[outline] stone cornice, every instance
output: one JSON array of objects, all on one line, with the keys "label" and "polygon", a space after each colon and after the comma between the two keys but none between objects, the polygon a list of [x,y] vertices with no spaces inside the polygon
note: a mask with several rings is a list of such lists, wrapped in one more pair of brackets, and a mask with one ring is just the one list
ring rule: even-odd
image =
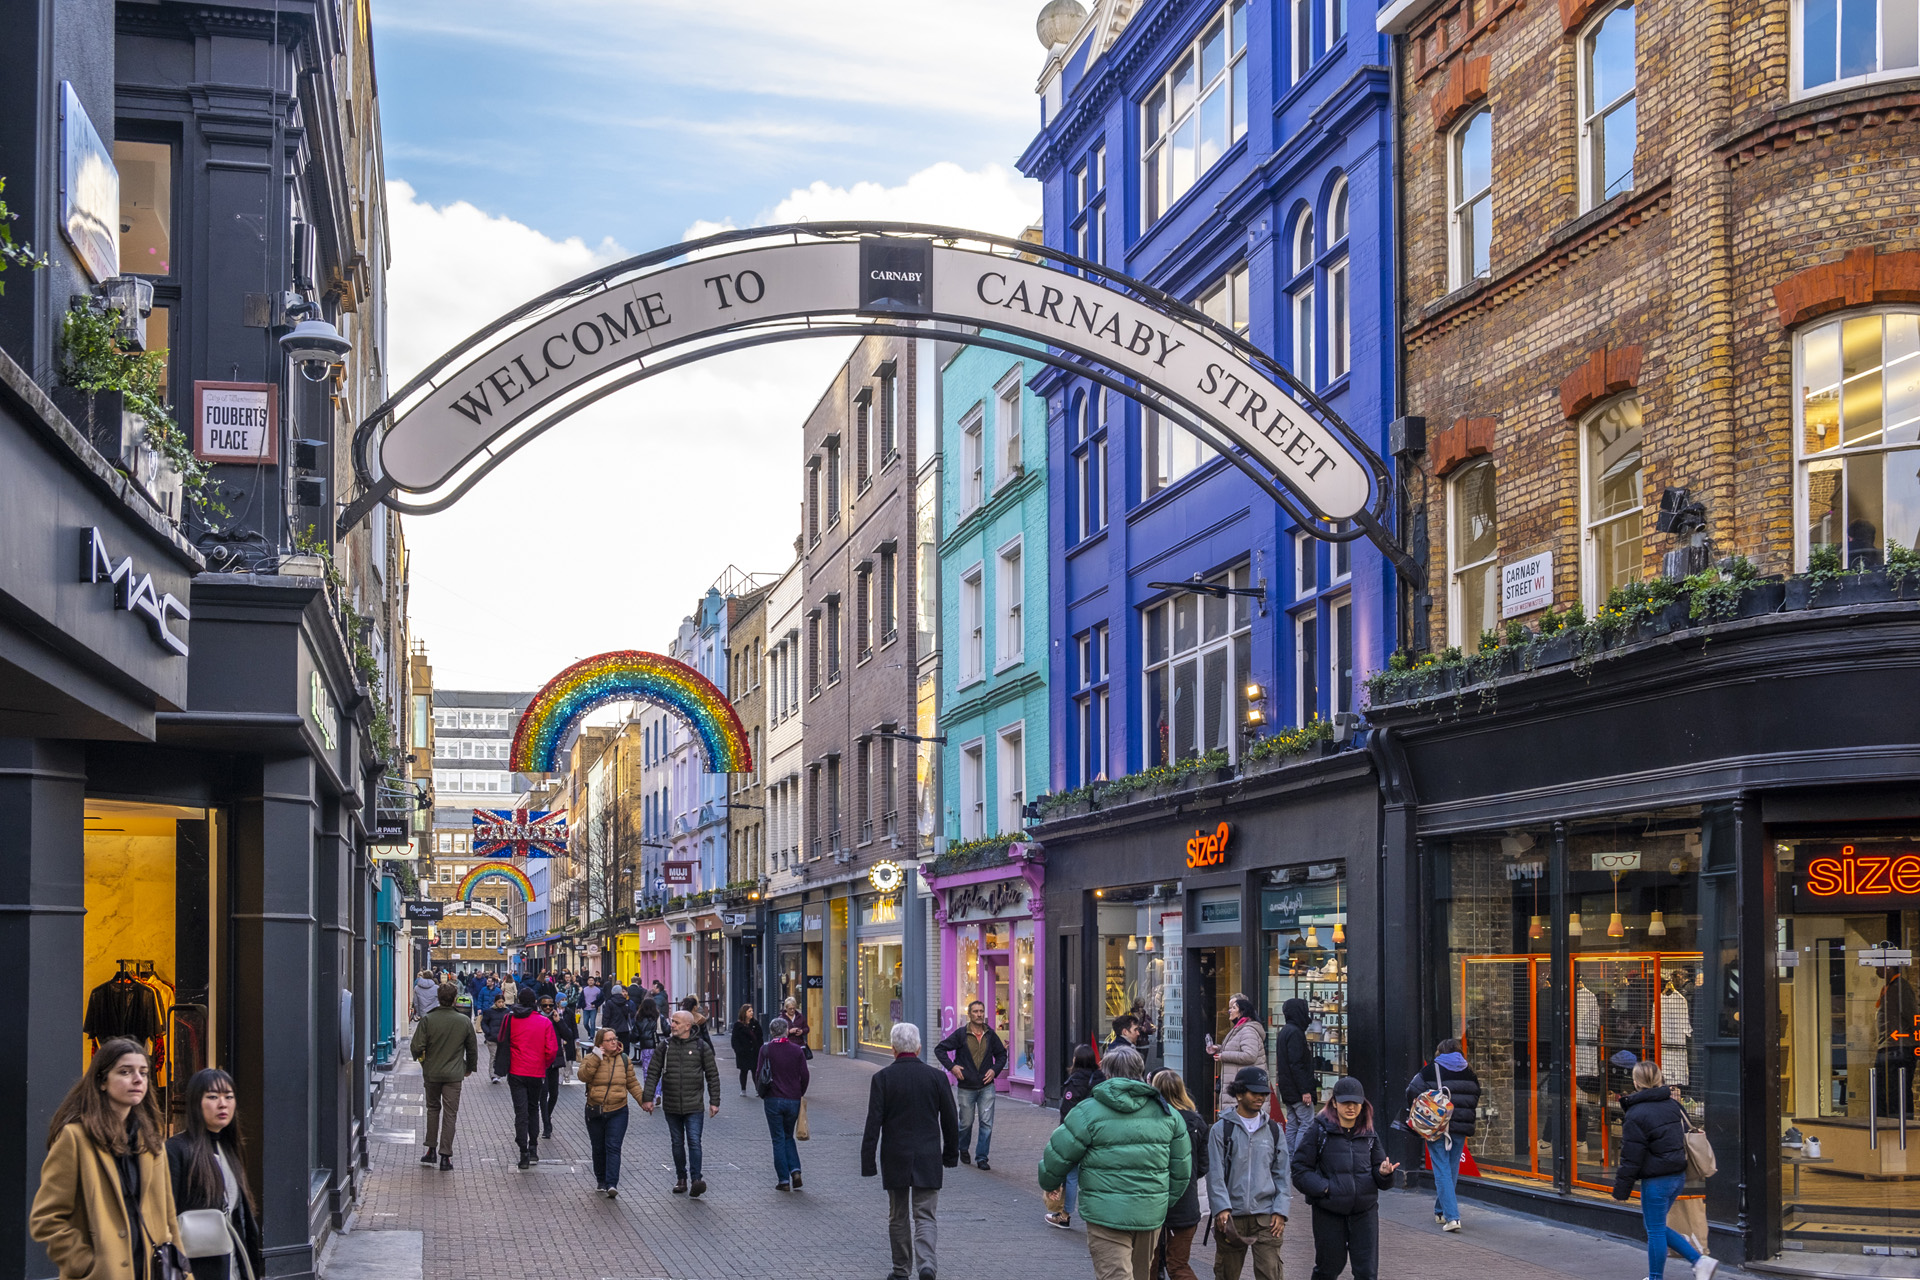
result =
[{"label": "stone cornice", "polygon": [[[1731,168],[1737,168],[1776,152],[1786,151],[1843,133],[1920,120],[1920,78],[1882,82],[1788,104],[1769,112],[1713,145],[1715,150]],[[1905,136],[1915,137],[1911,127]]]}]

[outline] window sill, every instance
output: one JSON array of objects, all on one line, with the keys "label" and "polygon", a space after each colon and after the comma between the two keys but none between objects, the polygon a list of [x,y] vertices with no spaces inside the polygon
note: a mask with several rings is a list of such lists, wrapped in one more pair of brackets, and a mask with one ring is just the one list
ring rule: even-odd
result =
[{"label": "window sill", "polygon": [[1324,387],[1314,388],[1314,393],[1320,398],[1329,400],[1333,397],[1346,391],[1350,388],[1353,376],[1353,370],[1349,369],[1331,380]]},{"label": "window sill", "polygon": [[985,673],[963,676],[956,686],[956,692],[964,691],[985,682],[986,678]]},{"label": "window sill", "polygon": [[1422,309],[1421,321],[1425,321],[1475,296],[1487,288],[1491,277],[1476,277],[1476,278],[1455,288],[1450,292]]},{"label": "window sill", "polygon": [[1596,225],[1606,220],[1634,197],[1636,190],[1630,189],[1594,206],[1576,218],[1564,224],[1552,233],[1549,242],[1557,248],[1571,240],[1579,237]]},{"label": "window sill", "polygon": [[1004,660],[993,669],[993,674],[996,678],[1007,672],[1018,668],[1024,664],[1024,654],[1013,656]]},{"label": "window sill", "polygon": [[883,635],[879,647],[883,650],[890,647],[898,641],[898,634],[897,630],[889,630]]}]

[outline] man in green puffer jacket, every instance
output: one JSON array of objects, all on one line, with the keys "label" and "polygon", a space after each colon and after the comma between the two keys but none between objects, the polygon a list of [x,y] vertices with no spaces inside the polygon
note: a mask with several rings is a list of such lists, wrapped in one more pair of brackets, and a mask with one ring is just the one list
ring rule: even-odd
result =
[{"label": "man in green puffer jacket", "polygon": [[1145,1061],[1130,1046],[1111,1049],[1101,1064],[1108,1078],[1072,1109],[1053,1134],[1041,1158],[1037,1180],[1048,1193],[1062,1187],[1069,1171],[1078,1166],[1079,1210],[1087,1226],[1088,1245],[1096,1280],[1151,1280],[1156,1238],[1172,1207],[1182,1198],[1192,1177],[1192,1147],[1185,1123],[1145,1080]]}]

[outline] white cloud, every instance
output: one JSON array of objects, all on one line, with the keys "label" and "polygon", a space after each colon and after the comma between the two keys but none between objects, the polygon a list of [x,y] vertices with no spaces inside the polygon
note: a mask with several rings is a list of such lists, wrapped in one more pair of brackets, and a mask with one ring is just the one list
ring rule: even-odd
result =
[{"label": "white cloud", "polygon": [[[1040,184],[1020,177],[994,164],[972,172],[944,160],[912,175],[901,185],[888,187],[875,182],[858,182],[849,187],[834,187],[821,180],[796,190],[756,216],[754,225],[778,225],[798,222],[883,221],[926,223],[1016,236],[1040,217]],[[717,221],[702,219],[690,224],[681,238],[689,240],[736,228],[732,219]]]}]

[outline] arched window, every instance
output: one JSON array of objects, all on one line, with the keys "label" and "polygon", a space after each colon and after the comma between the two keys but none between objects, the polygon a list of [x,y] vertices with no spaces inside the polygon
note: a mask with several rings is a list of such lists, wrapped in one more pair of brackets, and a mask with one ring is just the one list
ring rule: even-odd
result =
[{"label": "arched window", "polygon": [[1315,295],[1313,271],[1316,255],[1315,226],[1313,213],[1310,208],[1299,215],[1293,238],[1293,272],[1300,282],[1290,291],[1293,346],[1292,372],[1310,388],[1318,385],[1316,368]]},{"label": "arched window", "polygon": [[1492,183],[1491,160],[1491,108],[1482,108],[1457,127],[1452,135],[1449,180],[1449,233],[1450,251],[1449,288],[1459,288],[1490,273]]},{"label": "arched window", "polygon": [[1302,211],[1296,224],[1294,237],[1293,272],[1297,274],[1311,267],[1315,254],[1315,228],[1313,215],[1310,209]]},{"label": "arched window", "polygon": [[1499,627],[1500,587],[1495,496],[1495,471],[1492,459],[1481,459],[1457,470],[1449,480],[1449,546],[1450,584],[1448,618],[1451,642],[1472,651],[1482,633]]},{"label": "arched window", "polygon": [[1583,575],[1587,608],[1598,610],[1612,590],[1643,577],[1643,418],[1640,397],[1631,393],[1614,398],[1588,413],[1582,423],[1582,465]]},{"label": "arched window", "polygon": [[1916,549],[1920,536],[1920,312],[1907,308],[1848,313],[1801,329],[1795,336],[1797,506],[1801,533],[1798,557],[1803,568],[1816,553],[1832,556],[1846,569],[1879,568],[1889,548]]},{"label": "arched window", "polygon": [[1351,276],[1346,244],[1349,233],[1349,184],[1343,175],[1336,180],[1329,202],[1328,227],[1328,250],[1331,256],[1327,269],[1328,291],[1326,356],[1328,382],[1336,381],[1347,374],[1351,363]]},{"label": "arched window", "polygon": [[1606,13],[1590,25],[1581,41],[1581,176],[1581,202],[1583,210],[1596,206],[1634,187],[1634,156],[1637,144],[1637,72],[1634,4],[1625,3]]}]

